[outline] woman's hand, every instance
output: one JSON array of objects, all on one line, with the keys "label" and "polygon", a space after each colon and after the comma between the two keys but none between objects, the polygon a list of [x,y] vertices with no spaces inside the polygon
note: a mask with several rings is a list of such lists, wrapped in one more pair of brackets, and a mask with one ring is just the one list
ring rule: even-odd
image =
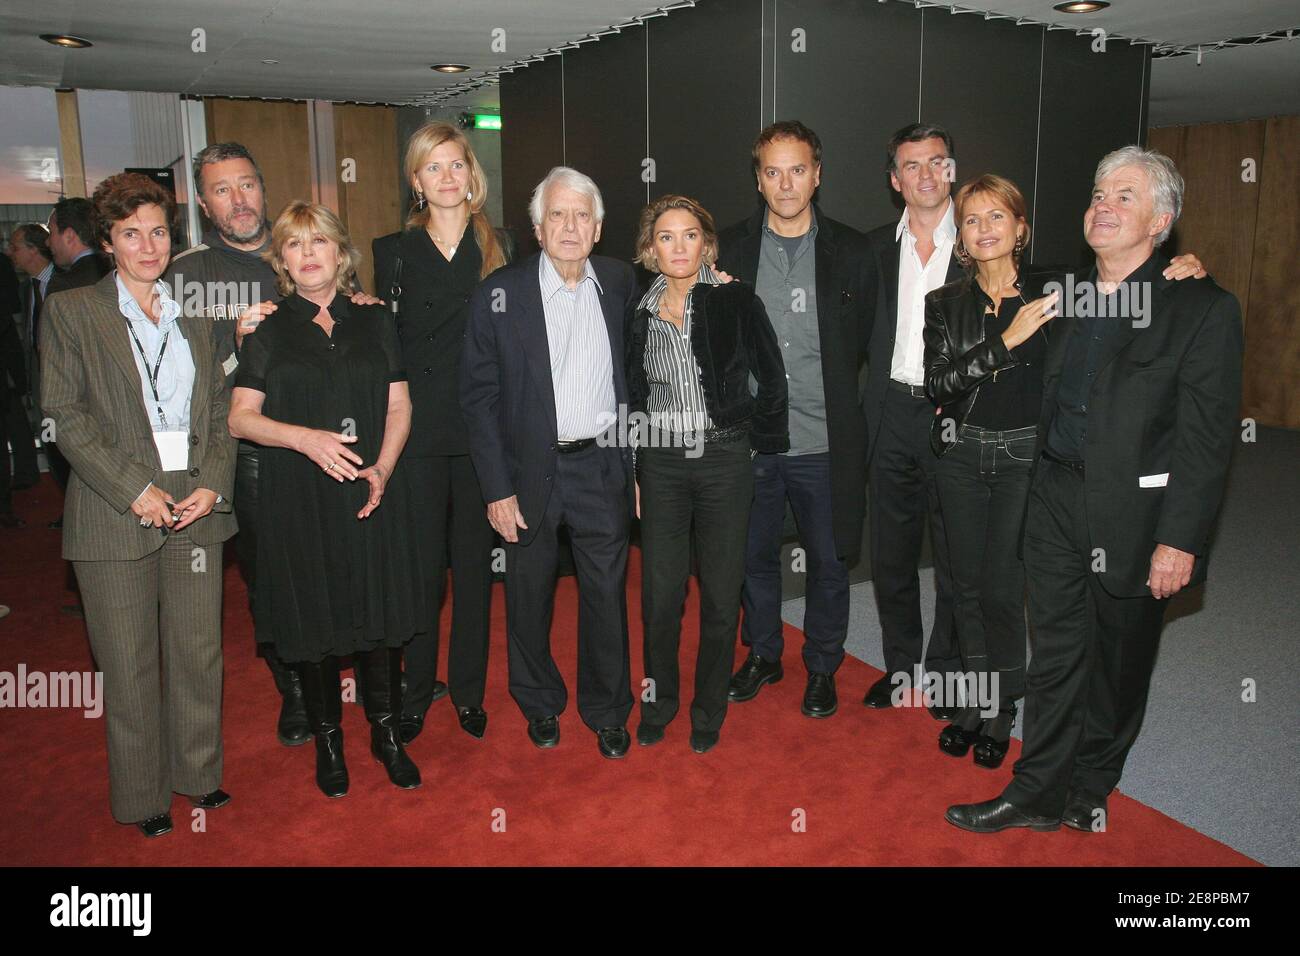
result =
[{"label": "woman's hand", "polygon": [[1059,292],[1053,292],[1021,307],[1007,329],[1000,336],[1008,349],[1012,349],[1028,340],[1036,331],[1056,314],[1054,306],[1059,298]]},{"label": "woman's hand", "polygon": [[359,476],[356,466],[362,465],[362,459],[345,446],[357,442],[357,436],[330,432],[318,429],[305,429],[295,449],[309,458],[337,481],[354,480]]},{"label": "woman's hand", "polygon": [[349,296],[351,303],[361,306],[383,304],[385,301],[362,291],[356,291]]},{"label": "woman's hand", "polygon": [[210,514],[216,502],[217,496],[216,492],[203,488],[199,488],[181,501],[174,505],[173,510],[180,517],[172,527],[173,531],[179,530]]},{"label": "woman's hand", "polygon": [[278,306],[270,300],[250,305],[238,318],[235,331],[236,348],[242,347],[243,338],[255,330],[265,317],[277,310]]},{"label": "woman's hand", "polygon": [[151,483],[131,506],[132,512],[141,519],[141,526],[158,528],[171,527],[174,521],[173,514],[175,503],[171,496]]},{"label": "woman's hand", "polygon": [[367,480],[369,484],[369,497],[367,503],[358,513],[358,519],[365,519],[379,506],[385,490],[388,473],[384,467],[377,463],[360,471],[358,477]]}]

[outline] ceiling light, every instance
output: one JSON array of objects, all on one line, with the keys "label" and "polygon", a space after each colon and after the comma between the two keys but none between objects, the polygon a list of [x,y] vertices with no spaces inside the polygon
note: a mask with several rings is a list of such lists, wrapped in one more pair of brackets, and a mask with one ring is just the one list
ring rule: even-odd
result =
[{"label": "ceiling light", "polygon": [[452,74],[466,72],[471,68],[467,65],[461,64],[449,64],[438,64],[431,66],[431,69],[443,73]]},{"label": "ceiling light", "polygon": [[62,47],[76,49],[89,47],[93,45],[90,41],[76,36],[56,34],[41,34],[40,38],[51,44]]},{"label": "ceiling light", "polygon": [[266,65],[278,65],[280,61],[276,59],[262,59],[261,62]]},{"label": "ceiling light", "polygon": [[1084,14],[1097,12],[1110,6],[1110,3],[1103,0],[1070,0],[1072,1],[1055,4],[1053,9],[1059,12],[1071,14]]}]

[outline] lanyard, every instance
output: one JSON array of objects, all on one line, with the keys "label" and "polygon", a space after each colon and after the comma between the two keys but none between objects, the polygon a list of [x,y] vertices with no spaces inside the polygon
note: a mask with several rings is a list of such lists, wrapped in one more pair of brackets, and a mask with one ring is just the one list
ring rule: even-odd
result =
[{"label": "lanyard", "polygon": [[171,328],[164,335],[154,368],[150,371],[147,357],[142,345],[135,332],[131,323],[128,318],[128,330],[140,354],[156,405],[160,425],[165,429],[169,426],[162,407],[157,388],[157,383],[162,360],[168,343]]}]

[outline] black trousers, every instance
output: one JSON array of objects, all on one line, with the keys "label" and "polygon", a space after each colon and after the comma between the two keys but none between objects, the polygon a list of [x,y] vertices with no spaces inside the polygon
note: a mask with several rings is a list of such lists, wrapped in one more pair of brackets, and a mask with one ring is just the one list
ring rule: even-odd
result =
[{"label": "black trousers", "polygon": [[527,719],[561,714],[567,705],[567,689],[549,648],[556,581],[559,527],[567,528],[579,586],[577,699],[580,717],[592,730],[625,725],[632,706],[626,601],[626,569],[629,529],[626,477],[617,448],[592,445],[580,451],[558,456],[550,499],[529,543],[506,544],[506,590],[510,692]]},{"label": "black trousers", "polygon": [[[248,590],[250,615],[254,612],[255,605],[258,505],[258,457],[255,451],[246,451],[250,446],[241,444],[237,456],[232,506],[235,512],[238,528],[234,543],[240,569]],[[254,617],[254,632],[258,655],[263,657],[274,654],[272,634],[259,632]]]},{"label": "black trousers", "polygon": [[1099,802],[1118,784],[1126,757],[1140,730],[1167,602],[1150,597],[1117,598],[1106,592],[1091,569],[1094,558],[1088,532],[1084,479],[1071,468],[1043,459],[1032,481],[1024,542],[1033,650],[1027,677],[1024,749],[1003,797],[1024,811],[1055,817],[1063,811],[1070,791]]},{"label": "black trousers", "polygon": [[1007,442],[1004,433],[964,427],[957,443],[937,463],[936,478],[948,540],[957,635],[965,672],[975,678],[978,686],[996,693],[989,703],[1005,708],[1024,695],[1026,658],[1025,571],[1017,552],[1035,443],[1034,426]]},{"label": "black trousers", "polygon": [[36,482],[39,478],[39,469],[31,421],[23,402],[23,394],[11,390],[4,413],[4,430],[8,441],[13,445],[13,459],[12,478],[14,482],[28,484]]},{"label": "black trousers", "polygon": [[918,567],[928,515],[936,581],[936,605],[924,668],[943,674],[960,672],[960,656],[956,638],[948,544],[935,478],[937,460],[929,444],[929,429],[936,410],[926,398],[916,398],[889,388],[869,467],[869,544],[874,588],[881,624],[886,676],[902,672],[912,681],[914,666],[921,664],[924,645]]},{"label": "black trousers", "polygon": [[405,649],[405,670],[408,682],[403,711],[408,715],[424,715],[431,703],[437,672],[440,614],[446,590],[447,569],[451,569],[453,601],[449,649],[448,680],[452,702],[458,707],[482,707],[488,661],[492,571],[491,564],[496,535],[487,519],[482,494],[469,455],[403,458],[400,469],[411,490],[411,500],[417,503],[414,513],[417,560],[429,587],[429,617],[426,630],[414,637]]},{"label": "black trousers", "polygon": [[700,594],[700,637],[695,670],[695,690],[690,712],[694,730],[717,733],[725,720],[745,567],[745,548],[754,480],[748,440],[726,443],[704,443],[702,455],[689,459],[682,448],[642,448],[638,453],[641,513],[640,524],[645,675],[653,681],[653,700],[642,696],[641,717],[646,724],[667,725],[679,710],[680,681],[678,653],[692,546],[697,557]]}]

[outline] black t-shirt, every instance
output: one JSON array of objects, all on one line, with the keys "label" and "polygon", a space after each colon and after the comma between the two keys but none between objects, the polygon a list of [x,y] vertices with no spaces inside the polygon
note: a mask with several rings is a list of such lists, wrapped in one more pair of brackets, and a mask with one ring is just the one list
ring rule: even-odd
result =
[{"label": "black t-shirt", "polygon": [[[1037,425],[1043,394],[1043,368],[1047,347],[1046,334],[1040,329],[1030,339],[1010,351],[1019,364],[1001,371],[980,383],[976,398],[966,419],[967,425],[992,430],[1009,430]],[[1027,296],[1004,297],[996,314],[985,313],[984,339],[988,341],[1000,336],[1008,327],[1019,310],[1031,299]],[[988,309],[993,304],[977,283],[973,283],[973,290],[978,300]]]}]

